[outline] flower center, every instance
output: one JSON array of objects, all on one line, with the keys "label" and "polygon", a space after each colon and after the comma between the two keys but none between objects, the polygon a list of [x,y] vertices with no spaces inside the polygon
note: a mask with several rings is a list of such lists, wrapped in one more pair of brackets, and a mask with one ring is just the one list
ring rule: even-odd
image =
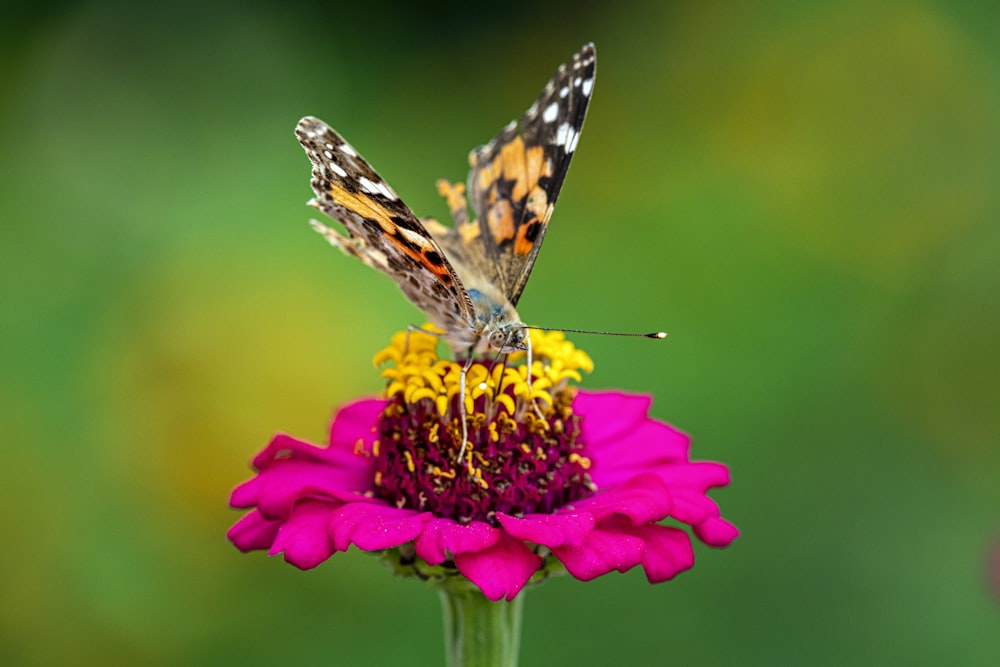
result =
[{"label": "flower center", "polygon": [[463,364],[441,359],[436,354],[437,338],[422,332],[397,333],[392,344],[374,358],[377,365],[392,360],[393,367],[383,369],[389,401],[378,423],[379,436],[373,451],[376,459],[375,494],[399,507],[426,511],[464,523],[476,520],[494,523],[496,511],[518,516],[533,513],[547,513],[594,491],[587,472],[591,462],[582,454],[584,445],[580,437],[580,417],[572,412],[573,389],[568,380],[580,380],[579,370],[592,371],[590,358],[563,338],[560,332],[530,332],[534,359],[530,384],[523,353],[510,355],[505,363],[473,362],[466,372],[465,416],[467,427],[467,442],[462,460],[462,411],[459,405]]}]

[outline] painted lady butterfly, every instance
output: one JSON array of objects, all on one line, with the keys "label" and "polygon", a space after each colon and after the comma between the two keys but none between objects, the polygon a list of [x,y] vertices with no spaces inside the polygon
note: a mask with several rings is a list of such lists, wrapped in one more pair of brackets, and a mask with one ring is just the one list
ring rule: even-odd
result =
[{"label": "painted lady butterfly", "polygon": [[[325,123],[313,117],[302,118],[295,131],[312,164],[312,188],[317,196],[308,203],[346,226],[346,236],[314,220],[311,224],[333,245],[393,278],[408,298],[440,329],[456,354],[471,360],[476,353],[504,353],[528,349],[531,339],[515,308],[536,260],[555,203],[577,144],[594,84],[596,61],[594,44],[587,44],[565,65],[560,66],[537,99],[520,118],[508,124],[491,142],[470,152],[470,170],[467,185],[437,181],[438,190],[447,200],[455,225],[451,228],[431,219],[419,220],[351,145]],[[474,220],[468,218],[466,191],[470,194]]]}]

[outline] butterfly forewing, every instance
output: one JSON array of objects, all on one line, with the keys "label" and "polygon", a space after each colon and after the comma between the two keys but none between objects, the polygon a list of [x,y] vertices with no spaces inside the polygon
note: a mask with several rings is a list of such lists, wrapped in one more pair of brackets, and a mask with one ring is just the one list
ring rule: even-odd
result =
[{"label": "butterfly forewing", "polygon": [[474,309],[469,296],[441,249],[418,219],[385,182],[352,147],[332,129],[316,118],[306,117],[297,124],[296,134],[312,163],[312,188],[316,197],[309,203],[343,224],[349,236],[345,236],[318,223],[313,223],[333,244],[394,279],[408,298],[436,324],[446,331],[465,331],[474,320]]},{"label": "butterfly forewing", "polygon": [[529,109],[516,121],[509,124],[489,143],[471,152],[468,185],[472,207],[477,220],[475,229],[467,229],[461,236],[466,242],[479,243],[482,247],[468,254],[484,256],[488,279],[498,286],[512,305],[516,305],[527,281],[543,240],[550,217],[578,141],[593,88],[596,68],[594,44],[587,44],[565,65],[561,66]]}]

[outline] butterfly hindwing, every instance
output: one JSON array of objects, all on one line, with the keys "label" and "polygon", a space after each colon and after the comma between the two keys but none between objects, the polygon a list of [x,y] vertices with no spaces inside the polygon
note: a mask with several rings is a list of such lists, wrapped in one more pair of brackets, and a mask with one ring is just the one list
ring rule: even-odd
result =
[{"label": "butterfly hindwing", "polygon": [[406,296],[436,324],[447,331],[465,330],[474,319],[474,308],[469,296],[445,255],[428,231],[396,194],[343,138],[319,119],[307,116],[298,123],[295,133],[312,163],[312,188],[316,196],[309,203],[343,224],[350,236],[345,236],[314,221],[314,227],[345,252],[380,270],[397,282]]},{"label": "butterfly hindwing", "polygon": [[512,305],[516,305],[531,272],[581,131],[594,84],[596,58],[593,44],[587,44],[566,64],[561,66],[529,109],[516,121],[512,121],[489,143],[472,151],[469,158],[471,168],[468,180],[468,191],[477,221],[460,225],[456,230],[465,244],[480,244],[466,253],[472,258],[481,257],[486,278],[497,285]]}]

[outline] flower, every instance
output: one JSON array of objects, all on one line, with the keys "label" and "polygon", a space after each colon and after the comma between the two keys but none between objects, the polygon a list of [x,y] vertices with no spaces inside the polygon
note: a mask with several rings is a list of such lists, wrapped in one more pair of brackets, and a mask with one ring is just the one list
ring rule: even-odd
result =
[{"label": "flower", "polygon": [[[364,551],[394,550],[397,564],[447,576],[460,574],[477,586],[489,600],[513,599],[532,578],[562,567],[580,581],[641,565],[650,583],[663,582],[694,566],[691,538],[683,527],[659,523],[669,517],[676,524],[687,525],[702,542],[715,547],[726,547],[739,533],[706,494],[709,488],[728,485],[728,469],[720,463],[690,461],[688,435],[648,416],[652,398],[615,391],[580,392],[568,384],[593,367],[588,356],[557,333],[531,332],[533,359],[530,382],[523,354],[510,356],[509,364],[462,363],[438,359],[436,337],[418,332],[396,334],[392,344],[376,356],[376,364],[394,363],[382,371],[388,382],[387,399],[362,399],[344,406],[333,419],[328,445],[322,448],[280,433],[252,462],[258,475],[233,490],[231,506],[251,509],[227,534],[242,552],[263,548],[302,569],[312,568],[352,545]],[[462,410],[458,397],[464,371],[467,389]],[[462,416],[467,417],[467,443],[462,447]]]}]

